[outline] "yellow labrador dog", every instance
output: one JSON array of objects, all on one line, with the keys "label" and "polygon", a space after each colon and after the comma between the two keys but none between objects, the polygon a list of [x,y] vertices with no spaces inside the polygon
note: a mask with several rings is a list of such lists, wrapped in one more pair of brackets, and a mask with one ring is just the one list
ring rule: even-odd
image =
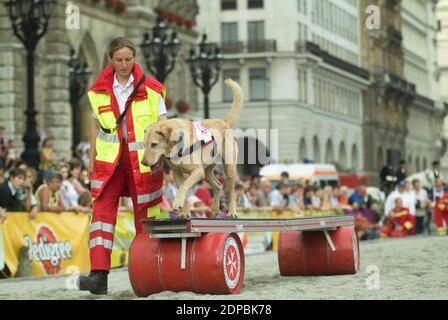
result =
[{"label": "yellow labrador dog", "polygon": [[[144,141],[145,151],[141,163],[146,166],[150,166],[152,170],[160,170],[160,164],[165,159],[172,170],[174,179],[179,189],[172,205],[173,209],[179,212],[180,217],[190,218],[190,210],[187,198],[187,191],[203,178],[213,187],[213,195],[212,213],[215,217],[219,212],[219,196],[222,185],[214,175],[214,169],[217,163],[222,163],[229,185],[229,217],[236,217],[236,205],[235,184],[237,177],[237,146],[231,128],[238,118],[242,104],[243,94],[240,85],[229,78],[225,78],[225,84],[232,90],[233,100],[230,112],[224,119],[205,119],[199,123],[194,123],[187,119],[172,119],[157,121],[146,128]],[[208,141],[200,140],[201,134],[197,133],[198,127],[200,131],[208,129]]]}]

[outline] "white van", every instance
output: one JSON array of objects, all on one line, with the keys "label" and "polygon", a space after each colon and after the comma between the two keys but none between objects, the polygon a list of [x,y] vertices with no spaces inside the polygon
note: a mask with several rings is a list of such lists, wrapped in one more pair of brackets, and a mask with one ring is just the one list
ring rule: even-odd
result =
[{"label": "white van", "polygon": [[272,164],[264,166],[260,169],[260,175],[265,178],[272,181],[275,186],[281,179],[281,172],[288,172],[290,182],[297,182],[297,180],[309,180],[311,184],[316,184],[317,186],[324,187],[328,185],[334,186],[340,183],[336,167],[331,164],[305,164],[300,163],[296,164]]}]

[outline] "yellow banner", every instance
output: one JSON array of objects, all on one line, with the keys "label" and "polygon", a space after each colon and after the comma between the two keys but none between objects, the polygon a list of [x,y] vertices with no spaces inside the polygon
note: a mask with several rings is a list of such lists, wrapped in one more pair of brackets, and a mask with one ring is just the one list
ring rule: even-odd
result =
[{"label": "yellow banner", "polygon": [[[88,244],[89,236],[89,218],[87,214],[82,213],[64,212],[60,214],[50,213],[39,213],[36,219],[30,220],[27,213],[17,213],[9,212],[7,218],[0,227],[3,229],[4,255],[5,263],[9,269],[12,276],[15,276],[19,267],[19,263],[23,266],[31,261],[32,265],[32,275],[37,276],[72,273],[76,271],[81,272],[88,272],[90,268]],[[21,248],[24,247],[28,247],[27,251]]]},{"label": "yellow banner", "polygon": [[[90,263],[88,243],[89,239],[89,216],[84,213],[65,212],[60,214],[50,213],[38,213],[36,220],[30,220],[27,213],[16,213],[10,212],[4,223],[0,225],[0,272],[4,263],[9,269],[12,276],[16,276],[18,269],[31,262],[33,276],[61,274],[69,274],[75,272],[90,272]],[[135,236],[134,218],[132,212],[119,212],[115,228],[114,243],[111,258],[111,269],[128,265],[129,248]],[[278,233],[264,232],[260,233],[248,232],[239,234],[244,246],[246,254],[256,253],[267,250],[272,241],[273,249],[277,250],[278,240]],[[314,216],[335,214],[337,212],[321,211],[308,211],[300,213],[286,212],[239,212],[238,216],[242,219],[247,218],[267,219],[272,218],[293,218],[307,216]],[[156,218],[168,218],[170,214],[161,211]],[[23,250],[24,246],[30,248],[28,251]]]}]

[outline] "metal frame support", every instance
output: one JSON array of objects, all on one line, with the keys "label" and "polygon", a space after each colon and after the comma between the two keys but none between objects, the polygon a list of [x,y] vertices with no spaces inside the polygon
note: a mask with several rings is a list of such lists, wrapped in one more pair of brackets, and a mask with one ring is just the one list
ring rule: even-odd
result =
[{"label": "metal frame support", "polygon": [[335,246],[328,232],[328,230],[323,230],[323,232],[327,241],[327,242],[329,245],[332,251],[333,252],[337,251],[336,250]]},{"label": "metal frame support", "polygon": [[182,237],[181,240],[181,269],[186,269],[186,245],[187,239],[186,237]]}]

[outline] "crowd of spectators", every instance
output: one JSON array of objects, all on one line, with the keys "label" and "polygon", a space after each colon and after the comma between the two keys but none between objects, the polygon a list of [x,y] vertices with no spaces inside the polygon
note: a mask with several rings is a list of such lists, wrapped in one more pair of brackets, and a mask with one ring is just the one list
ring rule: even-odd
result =
[{"label": "crowd of spectators", "polygon": [[[381,227],[396,223],[390,218],[397,207],[406,209],[412,217],[412,234],[431,233],[430,229],[435,201],[443,196],[445,189],[438,162],[433,162],[433,168],[427,171],[428,180],[433,184],[431,188],[422,188],[420,180],[407,181],[407,171],[403,160],[395,174],[386,167],[382,171],[383,184],[393,182],[393,186],[387,189],[383,198],[376,198],[367,192],[366,186],[359,186],[354,190],[338,185],[317,186],[306,180],[290,180],[287,172],[283,173],[280,181],[272,181],[259,176],[244,177],[238,181],[235,187],[237,207],[237,211],[250,213],[275,212],[279,213],[288,212],[299,215],[312,211],[332,212],[342,214],[353,214],[356,218],[356,224],[361,236],[367,239],[381,237]],[[92,205],[89,189],[89,143],[85,139],[79,144],[72,159],[57,159],[49,138],[43,139],[40,145],[40,163],[38,171],[27,166],[17,155],[13,140],[6,135],[4,127],[0,127],[0,222],[6,218],[8,211],[26,211],[31,219],[35,219],[39,211],[60,213],[65,211],[90,212]],[[213,190],[206,181],[202,181],[188,193],[188,201],[193,217],[212,217]],[[173,218],[176,214],[171,207],[178,189],[169,168],[165,167],[163,200],[161,204],[162,211],[169,212]],[[228,188],[224,176],[217,174],[218,179],[222,184],[219,206],[220,216],[224,216],[228,210]],[[121,198],[119,211],[132,211],[132,201],[128,198]]]},{"label": "crowd of spectators", "polygon": [[80,144],[77,149],[77,156],[70,159],[57,159],[50,139],[46,138],[39,144],[39,150],[40,162],[38,170],[28,166],[16,153],[14,141],[6,133],[4,127],[0,127],[0,222],[7,218],[8,213],[17,211],[26,212],[31,220],[35,219],[39,212],[51,212],[60,213],[65,211],[90,212],[92,206],[89,189],[89,180],[88,165],[85,161],[86,150],[85,145]]}]

